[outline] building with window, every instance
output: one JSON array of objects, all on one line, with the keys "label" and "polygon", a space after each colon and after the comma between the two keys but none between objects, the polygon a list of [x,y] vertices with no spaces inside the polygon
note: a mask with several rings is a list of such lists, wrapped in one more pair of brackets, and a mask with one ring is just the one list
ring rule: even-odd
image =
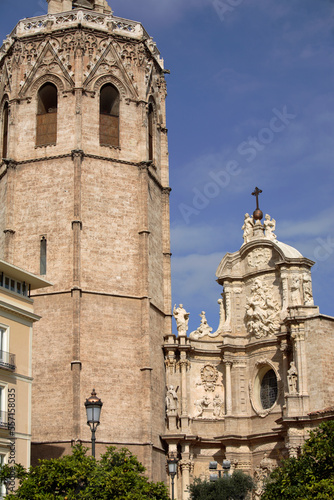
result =
[{"label": "building with window", "polygon": [[[79,440],[89,444],[91,436],[86,421],[84,402],[94,388],[103,402],[101,423],[96,436],[97,454],[111,444],[124,445],[131,449],[146,466],[149,476],[156,480],[165,478],[165,450],[160,438],[165,426],[163,338],[171,329],[168,155],[165,105],[166,89],[164,65],[157,46],[140,23],[114,16],[106,0],[48,0],[48,15],[21,20],[0,48],[0,149],[2,156],[0,167],[0,256],[14,265],[23,267],[53,283],[52,289],[32,290],[36,311],[43,319],[35,327],[33,344],[32,459],[58,456],[70,452],[72,443]],[[64,406],[71,417],[64,420]]]},{"label": "building with window", "polygon": [[260,499],[264,477],[286,456],[297,457],[301,447],[310,430],[326,419],[334,419],[334,383],[332,357],[334,346],[334,318],[320,314],[314,303],[312,291],[311,268],[314,263],[301,255],[299,251],[277,240],[273,231],[276,223],[267,214],[264,223],[246,214],[244,229],[244,243],[238,251],[226,254],[218,266],[216,277],[223,290],[218,302],[219,324],[215,331],[207,322],[204,310],[198,329],[187,334],[188,314],[182,305],[174,310],[179,335],[166,336],[164,347],[168,391],[166,400],[167,428],[164,439],[168,444],[170,453],[176,454],[180,460],[177,480],[178,498],[188,500],[187,486],[193,477],[210,478],[209,461],[217,461],[220,471],[224,460],[231,461],[231,469],[240,469],[255,476],[257,487],[253,498]]},{"label": "building with window", "polygon": [[[31,293],[35,290],[48,287],[50,283],[38,277],[0,259],[0,462],[9,464],[20,463],[26,467],[30,466],[31,440],[31,405],[32,383],[32,332],[33,324],[41,318],[34,313],[34,307]],[[2,487],[1,495],[4,493],[4,487]],[[7,486],[11,488],[12,483]]]}]

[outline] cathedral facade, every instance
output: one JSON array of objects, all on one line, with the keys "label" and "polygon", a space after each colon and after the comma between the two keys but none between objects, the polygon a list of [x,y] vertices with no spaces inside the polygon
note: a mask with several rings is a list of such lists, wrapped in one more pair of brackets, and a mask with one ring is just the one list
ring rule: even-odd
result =
[{"label": "cathedral facade", "polygon": [[75,441],[90,442],[90,431],[86,423],[84,403],[94,387],[103,404],[100,427],[97,432],[97,454],[111,444],[129,447],[145,465],[151,479],[165,479],[165,454],[160,437],[164,433],[165,417],[164,401],[165,379],[162,346],[163,338],[171,329],[168,154],[165,115],[166,88],[163,61],[155,44],[140,23],[115,17],[105,0],[48,0],[48,15],[21,20],[0,48],[1,167],[0,172],[0,256],[9,262],[41,276],[53,284],[52,288],[33,292],[36,313],[43,318],[34,331],[33,353],[32,436],[32,459],[59,456],[69,451]]},{"label": "cathedral facade", "polygon": [[173,310],[179,335],[167,335],[164,346],[167,382],[166,412],[167,428],[164,438],[169,447],[169,452],[179,456],[178,498],[186,500],[189,496],[187,488],[193,477],[210,478],[210,461],[217,462],[217,469],[211,472],[217,475],[227,463],[231,471],[238,469],[252,475],[257,483],[253,498],[260,499],[265,476],[285,457],[297,457],[310,430],[322,421],[334,418],[334,381],[332,363],[332,354],[334,346],[334,318],[320,314],[313,301],[311,271],[314,262],[302,256],[298,250],[279,241],[274,233],[276,222],[267,214],[262,224],[256,210],[253,217],[246,214],[243,228],[244,243],[238,251],[226,254],[218,266],[216,277],[223,290],[218,302],[220,321],[216,332],[208,324],[203,310],[199,327],[191,333],[187,332],[189,315],[183,304]]}]

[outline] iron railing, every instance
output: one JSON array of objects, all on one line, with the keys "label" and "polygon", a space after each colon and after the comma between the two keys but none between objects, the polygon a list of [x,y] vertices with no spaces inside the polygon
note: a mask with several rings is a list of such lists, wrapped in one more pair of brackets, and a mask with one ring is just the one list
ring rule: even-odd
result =
[{"label": "iron railing", "polygon": [[15,370],[15,354],[10,353],[5,351],[0,350],[0,368],[4,368],[13,371]]}]

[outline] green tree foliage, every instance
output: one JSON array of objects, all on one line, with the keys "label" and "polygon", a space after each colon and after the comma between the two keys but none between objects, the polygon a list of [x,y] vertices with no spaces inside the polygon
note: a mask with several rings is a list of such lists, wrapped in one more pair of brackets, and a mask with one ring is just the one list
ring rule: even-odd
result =
[{"label": "green tree foliage", "polygon": [[270,476],[261,500],[304,500],[308,499],[319,500],[334,500],[334,421],[330,421],[325,423],[320,424],[319,428],[310,433],[309,439],[305,442],[300,457],[296,459],[292,458],[284,461],[281,466],[273,471]]},{"label": "green tree foliage", "polygon": [[[46,460],[41,460],[38,466],[32,467],[27,472],[20,466],[14,466],[15,475],[19,480],[20,485],[16,492],[7,496],[6,500],[16,499],[35,500],[72,500],[76,499],[103,500],[115,499],[120,500],[169,500],[166,486],[162,483],[149,482],[143,474],[145,470],[144,466],[125,448],[118,450],[114,447],[109,447],[99,461],[92,457],[86,455],[87,449],[80,445],[73,447],[72,454],[58,459]],[[5,464],[0,471],[0,481],[4,481],[12,475],[13,469]]]},{"label": "green tree foliage", "polygon": [[226,475],[214,482],[207,481],[203,481],[197,478],[190,487],[191,500],[241,500],[245,499],[248,492],[252,490],[254,486],[252,478],[240,471],[234,471],[232,475]]}]

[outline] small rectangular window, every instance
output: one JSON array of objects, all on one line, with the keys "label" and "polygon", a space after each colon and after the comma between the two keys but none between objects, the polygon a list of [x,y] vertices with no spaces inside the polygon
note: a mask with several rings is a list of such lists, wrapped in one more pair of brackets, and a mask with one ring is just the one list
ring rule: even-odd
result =
[{"label": "small rectangular window", "polygon": [[40,275],[46,275],[47,251],[47,241],[45,237],[43,235],[40,241]]},{"label": "small rectangular window", "polygon": [[8,289],[9,289],[9,287],[10,281],[8,277],[5,277],[5,288]]}]

